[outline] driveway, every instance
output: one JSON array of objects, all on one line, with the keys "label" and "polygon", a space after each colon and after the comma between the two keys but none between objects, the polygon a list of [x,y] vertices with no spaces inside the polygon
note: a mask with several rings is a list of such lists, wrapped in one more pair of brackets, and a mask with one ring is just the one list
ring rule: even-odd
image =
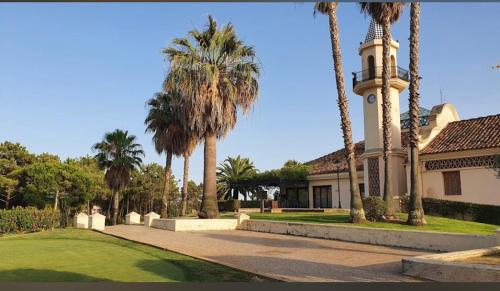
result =
[{"label": "driveway", "polygon": [[416,279],[401,274],[401,259],[407,257],[428,254],[427,252],[392,247],[388,247],[329,240],[236,230],[221,231],[175,232],[135,225],[118,225],[105,228],[104,233],[159,247],[194,257],[280,280],[298,282],[322,282],[345,281],[370,282],[377,281],[417,281]]}]

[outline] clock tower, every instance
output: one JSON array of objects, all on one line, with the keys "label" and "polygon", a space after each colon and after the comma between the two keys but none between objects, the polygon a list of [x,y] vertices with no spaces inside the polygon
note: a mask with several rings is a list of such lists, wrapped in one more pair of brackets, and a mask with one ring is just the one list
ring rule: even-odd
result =
[{"label": "clock tower", "polygon": [[[362,70],[353,74],[353,89],[356,94],[362,96],[363,103],[364,121],[365,153],[359,158],[363,159],[365,194],[372,196],[382,196],[384,181],[383,139],[382,118],[382,61],[383,57],[382,32],[382,27],[372,19],[364,42],[359,46],[359,55],[361,56]],[[391,40],[390,53],[390,91],[392,126],[392,146],[393,192],[395,196],[406,192],[405,170],[403,166],[405,153],[402,149],[401,142],[400,114],[399,105],[399,94],[408,86],[409,72],[397,66],[397,51],[400,47],[398,42]]]}]

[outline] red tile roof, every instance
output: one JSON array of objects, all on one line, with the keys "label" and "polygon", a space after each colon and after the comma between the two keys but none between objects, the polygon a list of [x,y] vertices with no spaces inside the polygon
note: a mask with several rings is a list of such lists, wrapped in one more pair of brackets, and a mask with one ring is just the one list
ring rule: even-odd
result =
[{"label": "red tile roof", "polygon": [[[500,147],[500,114],[489,116],[466,120],[451,122],[435,137],[433,141],[422,150],[420,154],[430,154],[466,150],[490,148]],[[312,166],[310,173],[311,175],[326,174],[336,172],[335,161],[337,158],[341,163],[341,171],[347,171],[347,166],[344,149],[341,149],[306,163]],[[364,140],[355,144],[356,167],[358,172],[363,170],[363,164],[359,157],[364,151]],[[402,148],[405,152],[408,145],[408,132],[401,132],[401,138]]]},{"label": "red tile roof", "polygon": [[[333,173],[336,172],[335,161],[337,158],[341,163],[341,167],[340,171],[347,171],[347,163],[345,157],[345,152],[343,148],[341,149],[321,157],[305,163],[312,166],[310,173],[312,175]],[[364,141],[361,141],[357,143],[356,142],[355,147],[356,167],[357,171],[363,171],[363,163],[359,156],[364,153],[365,148]],[[402,148],[405,152],[408,145],[408,132],[401,132],[401,138]]]},{"label": "red tile roof", "polygon": [[[339,160],[341,164],[340,171],[347,171],[347,163],[345,157],[345,149],[343,148],[341,149],[306,163],[312,167],[310,174],[312,175],[332,173],[336,172],[335,160]],[[364,153],[364,140],[355,144],[356,169],[359,171],[363,170],[363,163],[359,156]]]},{"label": "red tile roof", "polygon": [[459,121],[451,122],[421,151],[421,154],[430,154],[468,150],[491,148],[500,147],[500,114],[495,115]]}]

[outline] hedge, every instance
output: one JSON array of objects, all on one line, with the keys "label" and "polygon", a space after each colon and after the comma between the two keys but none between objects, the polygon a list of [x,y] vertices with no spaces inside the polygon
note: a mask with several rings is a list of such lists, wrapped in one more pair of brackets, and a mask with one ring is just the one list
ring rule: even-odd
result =
[{"label": "hedge", "polygon": [[260,208],[261,202],[257,200],[249,200],[247,201],[240,201],[241,207],[242,208]]},{"label": "hedge", "polygon": [[235,199],[231,200],[218,201],[218,208],[220,212],[236,212],[241,208],[240,205],[240,201]]},{"label": "hedge", "polygon": [[21,207],[17,207],[9,210],[4,209],[0,210],[0,235],[11,233],[30,232],[34,232],[51,229],[60,225],[60,215],[58,211],[55,211],[49,208],[41,210],[34,207],[29,207],[25,208]]},{"label": "hedge", "polygon": [[[430,198],[423,198],[422,201],[425,214],[445,217],[450,218],[491,224],[500,225],[500,206],[479,204],[464,202],[453,201]],[[402,199],[402,211],[407,213],[408,207],[409,199]]]}]

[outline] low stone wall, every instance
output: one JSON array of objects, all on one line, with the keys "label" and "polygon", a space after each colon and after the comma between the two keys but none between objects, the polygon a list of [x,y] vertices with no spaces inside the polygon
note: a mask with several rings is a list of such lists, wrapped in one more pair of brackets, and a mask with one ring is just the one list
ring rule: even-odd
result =
[{"label": "low stone wall", "polygon": [[327,224],[314,224],[257,220],[246,220],[239,228],[245,230],[280,234],[284,234],[308,237],[339,240],[380,245],[412,248],[417,249],[436,251],[456,251],[483,248],[495,246],[497,242],[496,236],[472,235],[467,234],[436,232],[403,230],[395,230],[363,227],[335,225]]},{"label": "low stone wall", "polygon": [[192,231],[215,230],[233,230],[237,229],[238,225],[238,219],[153,219],[151,227],[156,228],[164,229],[172,231]]},{"label": "low stone wall", "polygon": [[494,248],[479,249],[473,250],[421,256],[402,259],[403,273],[411,276],[443,282],[500,282],[500,265],[475,264],[462,262],[456,262],[456,260],[462,260],[500,252],[500,247],[492,247]]}]

